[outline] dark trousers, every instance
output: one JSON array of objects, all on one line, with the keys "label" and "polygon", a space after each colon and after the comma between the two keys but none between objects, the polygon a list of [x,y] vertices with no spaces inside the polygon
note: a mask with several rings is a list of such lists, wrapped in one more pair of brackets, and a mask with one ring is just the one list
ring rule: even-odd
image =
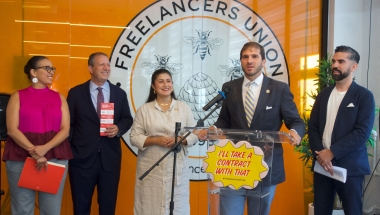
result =
[{"label": "dark trousers", "polygon": [[74,209],[74,215],[90,215],[92,199],[95,187],[97,187],[99,210],[99,215],[110,215],[115,214],[116,203],[117,197],[118,187],[120,175],[120,170],[112,172],[105,171],[102,165],[101,159],[100,152],[93,166],[88,169],[84,169],[77,166],[71,165],[69,167],[69,176],[71,187],[72,197]]},{"label": "dark trousers", "polygon": [[348,176],[345,183],[340,182],[336,180],[314,172],[314,215],[331,215],[333,209],[335,196],[337,192],[342,203],[345,215],[361,215],[363,206],[362,199],[362,189],[364,180],[364,176]]}]

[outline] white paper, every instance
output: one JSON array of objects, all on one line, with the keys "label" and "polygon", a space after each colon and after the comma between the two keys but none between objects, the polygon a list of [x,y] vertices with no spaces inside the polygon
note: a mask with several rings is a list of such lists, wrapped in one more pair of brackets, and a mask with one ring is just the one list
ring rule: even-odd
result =
[{"label": "white paper", "polygon": [[47,162],[48,164],[61,167],[65,168],[67,167],[63,164],[60,164],[48,161]]},{"label": "white paper", "polygon": [[342,182],[344,183],[346,182],[347,174],[347,170],[344,168],[339,167],[335,166],[332,167],[334,175],[331,175],[330,172],[326,171],[318,162],[315,162],[314,168],[314,172],[316,172],[326,176]]}]

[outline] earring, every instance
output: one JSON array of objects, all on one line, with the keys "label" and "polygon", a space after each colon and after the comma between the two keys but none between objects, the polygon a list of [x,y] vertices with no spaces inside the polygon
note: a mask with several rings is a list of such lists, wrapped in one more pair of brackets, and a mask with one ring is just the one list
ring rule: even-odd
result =
[{"label": "earring", "polygon": [[39,82],[38,81],[38,80],[35,76],[33,79],[32,77],[32,82],[35,83]]},{"label": "earring", "polygon": [[153,93],[156,94],[156,91],[154,89]]}]

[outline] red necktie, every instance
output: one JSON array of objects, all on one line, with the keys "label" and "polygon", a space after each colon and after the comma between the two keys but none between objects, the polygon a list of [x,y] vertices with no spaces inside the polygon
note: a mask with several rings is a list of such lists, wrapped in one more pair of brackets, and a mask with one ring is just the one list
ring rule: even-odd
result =
[{"label": "red necktie", "polygon": [[99,91],[97,97],[97,113],[100,119],[101,111],[101,103],[105,102],[104,101],[104,96],[102,92],[102,88],[100,87],[98,87],[97,90]]}]

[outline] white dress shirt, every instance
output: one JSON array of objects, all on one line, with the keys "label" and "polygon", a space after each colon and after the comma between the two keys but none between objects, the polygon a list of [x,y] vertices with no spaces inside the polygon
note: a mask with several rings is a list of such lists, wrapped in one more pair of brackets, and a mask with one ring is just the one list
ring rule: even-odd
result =
[{"label": "white dress shirt", "polygon": [[244,76],[244,80],[242,86],[242,92],[243,104],[245,104],[245,101],[247,93],[247,89],[251,89],[253,91],[254,99],[254,105],[253,109],[255,110],[256,109],[257,101],[258,101],[262,85],[263,79],[263,75],[261,72],[260,76],[253,80],[254,84],[249,88],[251,81]]}]

